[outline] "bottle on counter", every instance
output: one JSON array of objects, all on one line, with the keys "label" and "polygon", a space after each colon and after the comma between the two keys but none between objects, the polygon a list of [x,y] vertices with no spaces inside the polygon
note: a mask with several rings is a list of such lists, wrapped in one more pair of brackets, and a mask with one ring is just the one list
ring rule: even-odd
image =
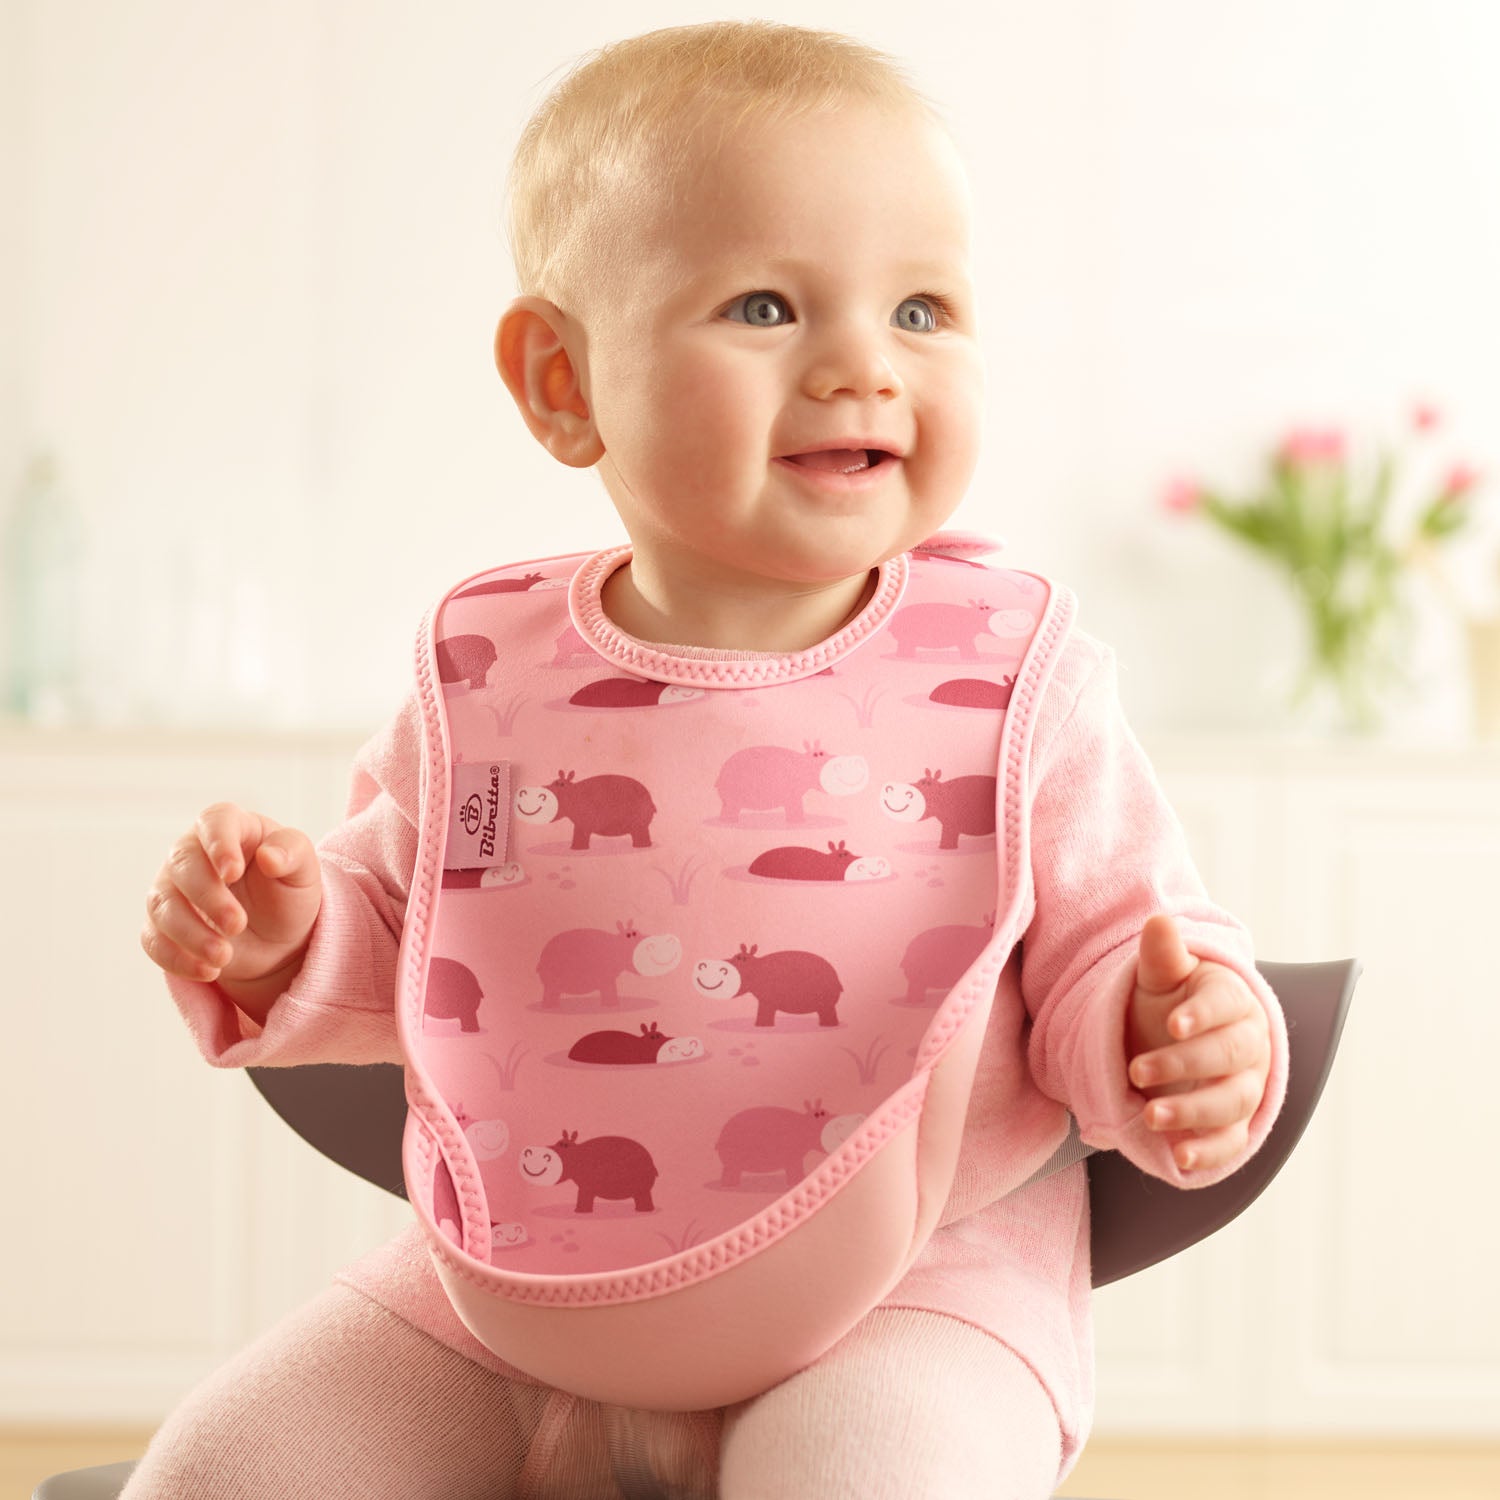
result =
[{"label": "bottle on counter", "polygon": [[79,516],[61,484],[59,464],[52,452],[42,451],[30,461],[7,519],[2,557],[7,646],[4,705],[9,714],[44,724],[63,723],[78,717],[82,545],[85,536]]}]

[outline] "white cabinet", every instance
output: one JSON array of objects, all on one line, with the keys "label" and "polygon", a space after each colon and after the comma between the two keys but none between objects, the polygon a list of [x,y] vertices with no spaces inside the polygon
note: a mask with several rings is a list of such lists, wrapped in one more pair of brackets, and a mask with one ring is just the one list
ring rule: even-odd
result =
[{"label": "white cabinet", "polygon": [[[1260,956],[1288,962],[1358,955],[1365,965],[1338,1065],[1311,1128],[1274,1185],[1241,1219],[1190,1252],[1097,1294],[1098,1431],[1500,1432],[1500,1229],[1488,1148],[1500,1135],[1500,1094],[1491,1077],[1500,1048],[1500,989],[1491,945],[1500,923],[1500,749],[1436,751],[1160,738],[1147,744],[1212,893],[1252,927]],[[281,1124],[241,1074],[204,1066],[137,940],[146,888],[168,846],[206,802],[237,799],[318,835],[339,818],[356,737],[254,739],[245,735],[54,734],[0,729],[0,908],[11,969],[2,989],[10,1028],[5,1140],[9,1230],[0,1254],[0,1421],[155,1421],[196,1378],[325,1284],[330,1273],[406,1225],[406,1206],[327,1164]]]},{"label": "white cabinet", "polygon": [[1159,1430],[1488,1434],[1500,1433],[1500,1211],[1495,1207],[1493,1144],[1500,1136],[1500,1004],[1500,747],[1444,750],[1192,739],[1146,745],[1213,894],[1252,927],[1259,957],[1294,962],[1357,956],[1364,965],[1334,1073],[1299,1148],[1264,1196],[1227,1229],[1170,1262],[1100,1292],[1097,1299],[1100,1430]]},{"label": "white cabinet", "polygon": [[0,1255],[0,1421],[155,1421],[195,1379],[326,1282],[328,1273],[403,1223],[403,1208],[312,1153],[269,1111],[244,1075],[203,1065],[139,939],[147,887],[172,842],[211,800],[234,799],[319,830],[338,818],[354,743],[45,733],[0,732],[0,906],[10,967],[3,986],[10,1068],[5,1092],[7,1229]]}]

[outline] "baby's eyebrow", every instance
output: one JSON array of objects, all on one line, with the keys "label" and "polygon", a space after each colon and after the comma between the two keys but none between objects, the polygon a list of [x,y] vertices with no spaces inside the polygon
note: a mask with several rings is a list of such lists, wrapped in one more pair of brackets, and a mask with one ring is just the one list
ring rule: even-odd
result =
[{"label": "baby's eyebrow", "polygon": [[[760,274],[788,271],[803,273],[820,271],[826,268],[816,262],[783,256],[784,257],[753,258],[721,263],[705,268],[687,282],[688,287],[695,287],[709,281],[721,280],[737,283]],[[936,280],[960,286],[968,281],[967,275],[957,265],[935,260],[908,260],[892,266],[894,273],[906,278]]]}]

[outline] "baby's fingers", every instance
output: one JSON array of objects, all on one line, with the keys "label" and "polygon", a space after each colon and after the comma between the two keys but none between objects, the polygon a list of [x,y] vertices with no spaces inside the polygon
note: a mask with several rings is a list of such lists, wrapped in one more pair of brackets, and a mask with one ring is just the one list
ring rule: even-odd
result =
[{"label": "baby's fingers", "polygon": [[148,911],[154,899],[158,906],[173,894],[183,897],[209,926],[225,937],[232,937],[246,925],[244,911],[212,863],[201,841],[201,834],[195,829],[184,836],[173,846],[148,898]]},{"label": "baby's fingers", "polygon": [[321,874],[314,845],[307,835],[295,828],[277,827],[268,833],[256,852],[256,862],[264,874],[294,887],[304,887],[318,883]]},{"label": "baby's fingers", "polygon": [[1230,1025],[1217,1027],[1202,1035],[1139,1055],[1130,1063],[1130,1081],[1139,1089],[1185,1080],[1214,1079],[1263,1066],[1266,1058],[1265,1028],[1252,1017]]},{"label": "baby's fingers", "polygon": [[209,927],[202,917],[179,891],[164,880],[159,880],[147,895],[147,919],[141,931],[141,944],[148,956],[162,969],[185,978],[203,980],[212,979],[233,954],[232,946]]},{"label": "baby's fingers", "polygon": [[1145,1110],[1146,1123],[1153,1129],[1188,1130],[1206,1132],[1240,1124],[1251,1117],[1260,1101],[1262,1090],[1261,1078],[1253,1072],[1243,1072],[1196,1088],[1191,1092],[1153,1101]]},{"label": "baby's fingers", "polygon": [[195,823],[196,839],[206,854],[214,874],[226,884],[233,884],[243,875],[247,862],[270,829],[276,827],[271,821],[231,803],[216,803],[204,809]]},{"label": "baby's fingers", "polygon": [[1196,1171],[1211,1170],[1224,1165],[1243,1153],[1249,1141],[1249,1127],[1244,1121],[1213,1132],[1193,1136],[1174,1145],[1172,1153],[1179,1168],[1184,1171]]}]

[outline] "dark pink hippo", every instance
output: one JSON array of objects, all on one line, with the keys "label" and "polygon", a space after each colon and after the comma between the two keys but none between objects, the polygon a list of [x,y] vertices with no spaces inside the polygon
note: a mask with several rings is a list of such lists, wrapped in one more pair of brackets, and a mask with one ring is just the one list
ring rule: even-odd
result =
[{"label": "dark pink hippo", "polygon": [[914,784],[887,782],[881,791],[881,807],[888,815],[900,821],[916,823],[935,816],[941,824],[940,849],[957,849],[960,834],[983,836],[996,832],[996,809],[997,777],[977,775],[960,776],[948,782],[941,782],[942,771],[925,770],[923,779]]},{"label": "dark pink hippo", "polygon": [[462,634],[445,638],[437,642],[435,652],[440,682],[447,688],[463,684],[474,690],[484,686],[489,672],[497,658],[496,646],[487,636],[476,634]]},{"label": "dark pink hippo", "polygon": [[991,926],[945,925],[927,929],[917,934],[909,944],[900,964],[909,984],[905,999],[908,1004],[924,1004],[929,990],[940,989],[946,994],[983,951],[993,936]]},{"label": "dark pink hippo", "polygon": [[653,1212],[652,1187],[659,1173],[647,1149],[634,1139],[616,1136],[599,1136],[580,1143],[577,1131],[565,1132],[550,1146],[526,1146],[521,1151],[518,1166],[523,1179],[534,1186],[549,1187],[569,1180],[577,1184],[576,1213],[592,1213],[596,1197],[608,1200],[633,1199],[638,1212]]},{"label": "dark pink hippo", "polygon": [[787,1187],[793,1186],[805,1176],[805,1158],[810,1151],[830,1153],[838,1148],[862,1120],[862,1116],[842,1116],[832,1120],[820,1099],[813,1102],[805,1101],[803,1113],[775,1106],[758,1106],[742,1110],[727,1121],[715,1145],[722,1164],[721,1187],[738,1187],[742,1174],[784,1172]]},{"label": "dark pink hippo", "polygon": [[704,1055],[702,1043],[696,1038],[667,1036],[661,1033],[655,1020],[648,1027],[642,1022],[638,1035],[616,1030],[605,1030],[588,1033],[575,1042],[568,1055],[571,1060],[596,1064],[629,1065],[668,1063],[688,1060]]},{"label": "dark pink hippo", "polygon": [[804,741],[802,753],[774,745],[755,745],[738,750],[725,761],[715,784],[722,803],[722,818],[737,822],[743,810],[783,809],[788,823],[797,824],[807,820],[802,800],[808,791],[821,790],[835,796],[848,796],[861,792],[869,780],[869,766],[863,755],[829,757],[818,742]]},{"label": "dark pink hippo", "polygon": [[566,819],[574,822],[571,850],[588,850],[592,836],[630,836],[634,848],[652,847],[648,829],[657,809],[646,787],[634,778],[616,774],[596,775],[575,783],[573,771],[559,771],[557,779],[544,786],[522,786],[515,795],[514,806],[518,819],[533,826]]},{"label": "dark pink hippo", "polygon": [[705,696],[705,690],[630,677],[610,676],[591,681],[573,693],[568,700],[573,706],[612,709],[663,706],[694,700]]},{"label": "dark pink hippo", "polygon": [[520,578],[507,578],[486,580],[472,586],[453,596],[456,599],[530,591],[536,583],[543,581],[545,575],[539,572],[532,572]]},{"label": "dark pink hippo", "polygon": [[880,856],[859,857],[846,849],[844,840],[835,844],[829,840],[827,853],[801,846],[779,846],[761,853],[748,866],[750,874],[769,878],[840,882],[882,878],[889,873],[889,862]]},{"label": "dark pink hippo", "polygon": [[618,1008],[617,976],[627,972],[653,977],[672,971],[681,960],[681,943],[675,935],[665,934],[642,938],[633,923],[618,923],[614,934],[601,929],[572,929],[555,934],[542,948],[536,968],[543,985],[542,1008],[556,1008],[563,996],[598,993],[605,1008]]},{"label": "dark pink hippo", "polygon": [[843,986],[833,965],[817,954],[800,950],[784,950],[757,956],[758,945],[747,947],[743,942],[733,959],[703,959],[696,964],[692,981],[695,990],[709,999],[724,1000],[751,994],[758,1000],[756,1026],[774,1027],[778,1010],[793,1014],[817,1013],[821,1027],[838,1026],[836,1007]]},{"label": "dark pink hippo", "polygon": [[484,997],[477,978],[469,968],[454,960],[434,956],[430,961],[424,1004],[424,1019],[459,1019],[462,1032],[477,1032],[479,1028],[477,1018],[479,1006]]},{"label": "dark pink hippo", "polygon": [[933,688],[928,695],[930,701],[941,704],[986,709],[1008,709],[1014,684],[1014,677],[1007,673],[999,683],[990,680],[970,678],[950,679]]}]

